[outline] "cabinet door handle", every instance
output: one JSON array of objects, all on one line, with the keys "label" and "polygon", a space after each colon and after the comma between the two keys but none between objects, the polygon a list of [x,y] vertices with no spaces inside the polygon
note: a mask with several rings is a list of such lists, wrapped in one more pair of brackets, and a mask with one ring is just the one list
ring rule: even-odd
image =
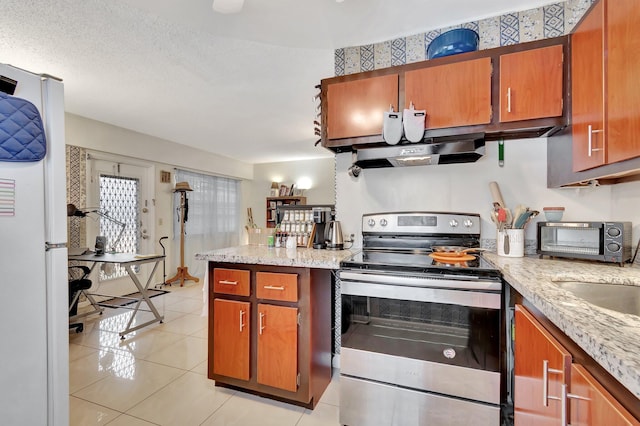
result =
[{"label": "cabinet door handle", "polygon": [[507,112],[510,113],[512,112],[511,103],[511,89],[510,86],[507,90]]},{"label": "cabinet door handle", "polygon": [[557,374],[561,374],[564,372],[561,370],[553,369],[549,368],[549,360],[543,360],[543,404],[545,407],[548,406],[548,400],[561,400],[561,397],[553,396],[548,396],[548,374],[551,373]]},{"label": "cabinet door handle", "polygon": [[220,285],[221,284],[232,285],[237,285],[238,283],[238,281],[219,280]]},{"label": "cabinet door handle", "polygon": [[242,332],[245,326],[244,319],[245,312],[242,310],[240,310],[239,313],[239,331]]},{"label": "cabinet door handle", "polygon": [[274,286],[268,285],[263,287],[265,289],[271,290],[275,290],[284,291],[285,289],[285,287],[283,286]]},{"label": "cabinet door handle", "polygon": [[593,152],[602,150],[602,148],[593,148],[592,146],[593,138],[593,134],[596,133],[602,133],[603,131],[602,129],[598,130],[593,130],[593,126],[592,125],[588,125],[588,156],[591,157]]},{"label": "cabinet door handle", "polygon": [[262,335],[265,328],[264,324],[264,320],[265,314],[261,312],[259,314],[259,334]]},{"label": "cabinet door handle", "polygon": [[574,394],[568,393],[567,386],[566,384],[562,384],[562,392],[561,411],[562,421],[561,426],[568,426],[567,419],[567,411],[568,407],[569,399],[573,399],[585,401],[589,401],[592,399]]}]

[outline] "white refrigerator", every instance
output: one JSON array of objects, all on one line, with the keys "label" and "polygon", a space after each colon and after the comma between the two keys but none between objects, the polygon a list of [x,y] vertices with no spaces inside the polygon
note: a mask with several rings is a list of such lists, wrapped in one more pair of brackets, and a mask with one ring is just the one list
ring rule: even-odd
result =
[{"label": "white refrigerator", "polygon": [[8,65],[0,64],[0,75],[18,82],[13,96],[25,98],[37,106],[42,116],[47,140],[47,155],[42,161],[23,163],[0,161],[0,202],[3,206],[0,223],[0,425],[69,425],[68,330],[67,238],[64,112],[64,95],[62,81],[52,77],[33,73]]}]

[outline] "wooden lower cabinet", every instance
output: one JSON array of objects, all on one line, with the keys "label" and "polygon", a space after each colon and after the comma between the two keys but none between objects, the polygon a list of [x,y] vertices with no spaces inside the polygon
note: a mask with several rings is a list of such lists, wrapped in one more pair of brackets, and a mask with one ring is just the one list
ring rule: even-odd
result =
[{"label": "wooden lower cabinet", "polygon": [[571,363],[571,354],[559,344],[553,336],[539,324],[537,320],[522,306],[516,304],[515,319],[515,340],[514,351],[515,365],[514,394],[514,420],[516,426],[531,425],[537,426],[566,424],[561,422],[563,412],[561,402],[562,386],[568,384],[569,370]]},{"label": "wooden lower cabinet", "polygon": [[578,364],[572,364],[571,369],[571,378],[570,393],[567,395],[570,402],[570,409],[571,426],[577,426],[599,425],[616,426],[640,425],[640,423],[631,416],[591,374],[582,366]]},{"label": "wooden lower cabinet", "polygon": [[249,380],[249,354],[250,332],[249,322],[250,316],[250,303],[215,298],[213,302],[216,315],[213,321],[213,361],[214,373],[244,380]]},{"label": "wooden lower cabinet", "polygon": [[523,305],[515,304],[514,379],[514,426],[530,425],[541,426],[547,425],[596,426],[640,425],[633,415],[628,412],[581,364],[572,363],[573,356]]},{"label": "wooden lower cabinet", "polygon": [[297,388],[298,367],[297,363],[298,345],[298,332],[297,327],[298,309],[266,304],[258,304],[258,313],[259,323],[257,357],[257,383],[294,392]]},{"label": "wooden lower cabinet", "polygon": [[[310,408],[314,408],[331,380],[332,319],[331,314],[333,285],[330,270],[262,265],[209,262],[209,324],[208,377],[216,381],[216,385],[244,391]],[[249,292],[247,296],[215,292],[214,273],[221,270],[235,271],[238,276],[249,274]]]}]

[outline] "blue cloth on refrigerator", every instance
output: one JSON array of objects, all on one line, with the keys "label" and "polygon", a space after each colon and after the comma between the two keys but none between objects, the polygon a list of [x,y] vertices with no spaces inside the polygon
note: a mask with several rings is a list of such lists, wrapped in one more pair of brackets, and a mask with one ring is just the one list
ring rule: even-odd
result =
[{"label": "blue cloth on refrigerator", "polygon": [[46,139],[41,116],[36,106],[27,100],[0,92],[0,161],[19,162],[32,162],[42,160],[46,153]]}]

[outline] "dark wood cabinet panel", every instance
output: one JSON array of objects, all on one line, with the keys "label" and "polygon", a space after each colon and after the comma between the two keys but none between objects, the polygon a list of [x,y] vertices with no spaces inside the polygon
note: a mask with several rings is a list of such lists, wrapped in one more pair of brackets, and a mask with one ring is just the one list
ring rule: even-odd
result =
[{"label": "dark wood cabinet panel", "polygon": [[250,353],[249,349],[250,337],[250,303],[220,299],[213,300],[215,315],[213,322],[213,345],[209,355],[213,357],[213,373],[244,380],[249,380],[250,368]]},{"label": "dark wood cabinet panel", "polygon": [[563,116],[563,48],[559,45],[501,55],[500,60],[500,122],[527,120],[539,118]]},{"label": "dark wood cabinet panel", "polygon": [[298,367],[297,363],[298,345],[298,334],[297,325],[298,309],[296,308],[278,306],[266,304],[258,304],[258,328],[257,369],[257,383],[294,392],[297,388]]},{"label": "dark wood cabinet panel", "polygon": [[327,135],[329,139],[334,139],[382,134],[383,112],[388,110],[391,105],[397,112],[398,106],[398,74],[387,75],[332,84],[328,87],[327,94],[328,105],[327,124]]},{"label": "dark wood cabinet panel", "polygon": [[405,72],[405,108],[409,108],[411,102],[417,110],[426,110],[427,114],[426,123],[426,129],[433,129],[482,124],[489,124],[492,118],[491,89],[492,65],[490,57],[409,71]]}]

